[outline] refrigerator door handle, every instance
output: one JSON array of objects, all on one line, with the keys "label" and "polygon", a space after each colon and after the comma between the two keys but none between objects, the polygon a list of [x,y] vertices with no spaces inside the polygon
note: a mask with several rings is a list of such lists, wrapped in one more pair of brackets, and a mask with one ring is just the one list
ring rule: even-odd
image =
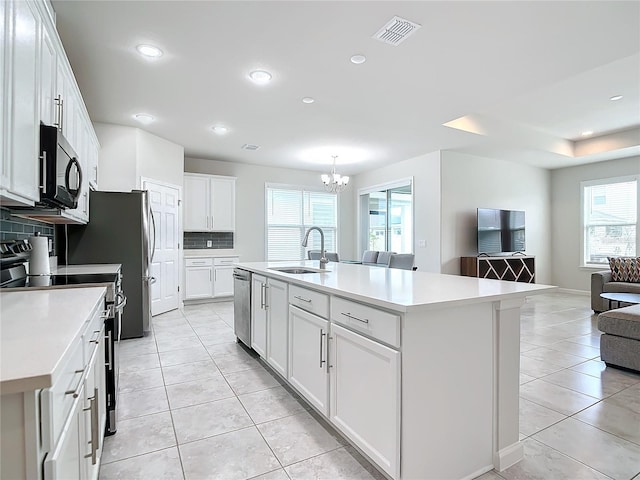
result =
[{"label": "refrigerator door handle", "polygon": [[152,226],[151,224],[151,228],[153,232],[153,238],[150,263],[154,263],[153,262],[156,246],[156,226],[155,219],[151,205],[149,208]]}]

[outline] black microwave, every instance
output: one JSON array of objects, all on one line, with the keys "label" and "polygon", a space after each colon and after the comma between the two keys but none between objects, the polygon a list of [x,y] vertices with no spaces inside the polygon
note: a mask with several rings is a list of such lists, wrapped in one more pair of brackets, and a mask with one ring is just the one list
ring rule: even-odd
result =
[{"label": "black microwave", "polygon": [[76,208],[81,189],[83,172],[76,154],[57,127],[40,124],[40,204],[55,208],[70,209]]}]

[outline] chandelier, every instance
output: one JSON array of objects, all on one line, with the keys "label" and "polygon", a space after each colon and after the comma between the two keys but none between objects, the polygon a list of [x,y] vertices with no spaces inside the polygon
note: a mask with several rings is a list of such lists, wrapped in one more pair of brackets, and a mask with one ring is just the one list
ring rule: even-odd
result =
[{"label": "chandelier", "polygon": [[332,156],[333,160],[333,166],[330,174],[325,174],[321,175],[321,178],[326,190],[333,193],[337,193],[343,191],[347,187],[349,180],[349,176],[342,176],[336,172],[336,160],[337,156]]}]

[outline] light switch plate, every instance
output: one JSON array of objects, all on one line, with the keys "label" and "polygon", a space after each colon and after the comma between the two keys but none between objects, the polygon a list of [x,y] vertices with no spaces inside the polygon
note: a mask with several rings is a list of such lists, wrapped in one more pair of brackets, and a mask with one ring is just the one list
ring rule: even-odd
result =
[{"label": "light switch plate", "polygon": [[212,246],[212,240],[207,240],[207,244],[206,242],[207,248],[213,247]]}]

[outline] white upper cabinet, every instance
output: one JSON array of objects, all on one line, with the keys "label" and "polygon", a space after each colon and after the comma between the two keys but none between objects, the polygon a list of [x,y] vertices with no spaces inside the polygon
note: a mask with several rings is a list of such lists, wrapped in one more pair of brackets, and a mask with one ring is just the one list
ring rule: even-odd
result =
[{"label": "white upper cabinet", "polygon": [[184,177],[184,231],[235,231],[235,177],[229,177],[186,173]]},{"label": "white upper cabinet", "polygon": [[38,166],[39,144],[39,99],[41,20],[35,4],[30,1],[3,2],[3,30],[2,55],[3,65],[2,102],[2,130],[3,144],[0,195],[3,205],[33,205],[39,198],[39,171]]},{"label": "white upper cabinet", "polygon": [[0,48],[0,77],[2,84],[0,91],[0,151],[2,155],[0,198],[3,206],[33,206],[40,199],[40,123],[57,126],[75,151],[83,168],[84,179],[82,183],[78,209],[65,211],[65,216],[81,224],[88,220],[88,198],[89,184],[97,188],[97,159],[99,144],[74,77],[52,19],[49,5],[44,0],[8,0],[0,3],[0,37],[2,41]]}]

